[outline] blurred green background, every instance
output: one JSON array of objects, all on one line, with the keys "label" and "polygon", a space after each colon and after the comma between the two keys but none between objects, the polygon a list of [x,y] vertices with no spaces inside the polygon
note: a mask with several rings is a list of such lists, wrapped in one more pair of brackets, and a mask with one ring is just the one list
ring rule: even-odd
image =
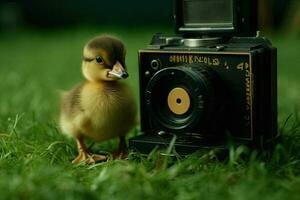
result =
[{"label": "blurred green background", "polygon": [[[108,33],[113,34],[123,39],[128,49],[128,54],[129,70],[136,74],[137,70],[137,58],[136,53],[138,49],[146,47],[153,33],[162,32],[173,33],[172,4],[172,0],[166,0],[162,1],[158,0],[147,1],[133,0],[129,1],[115,0],[107,1],[87,0],[83,1],[77,0],[54,0],[50,1],[30,0],[2,0],[0,3],[0,28],[1,40],[6,41],[0,45],[4,48],[2,54],[14,54],[14,59],[26,58],[28,63],[36,64],[36,58],[40,54],[26,56],[17,53],[20,45],[26,45],[21,42],[28,43],[23,50],[27,53],[31,51],[38,53],[52,50],[42,45],[45,36],[45,42],[51,41],[53,51],[59,54],[57,58],[62,54],[70,54],[69,57],[64,56],[63,63],[59,63],[55,57],[54,53],[39,58],[39,61],[48,63],[53,62],[52,64],[56,69],[57,76],[63,76],[64,71],[58,71],[68,66],[57,67],[60,65],[66,63],[68,58],[76,60],[68,70],[69,76],[64,81],[69,84],[74,82],[80,75],[77,67],[80,63],[81,49],[85,42],[93,36],[104,33]],[[293,79],[284,77],[288,74],[293,76],[297,76],[299,71],[297,65],[298,61],[297,51],[299,47],[300,23],[300,5],[299,0],[258,0],[258,19],[259,29],[263,35],[268,37],[278,49],[279,63],[279,91],[280,109],[285,110],[282,105],[286,103],[291,107],[296,106],[299,101],[297,87],[292,90],[294,84],[287,83],[288,80],[292,83]],[[133,76],[133,84],[137,90],[137,77]],[[293,103],[286,101],[281,102],[281,98],[292,99]],[[66,86],[61,83],[56,88],[65,88]],[[2,62],[8,62],[11,66],[15,64],[4,59]],[[8,70],[3,63],[0,68]],[[63,42],[69,46],[59,45]],[[24,67],[21,62],[16,65]],[[41,50],[33,49],[34,45]],[[4,57],[9,60],[9,55]],[[9,49],[16,52],[8,52]],[[66,50],[61,51],[64,48],[69,48]],[[53,76],[47,79],[56,78]],[[290,85],[290,87],[285,87],[285,85]],[[35,68],[30,70],[39,70]]]},{"label": "blurred green background", "polygon": [[[85,25],[99,26],[110,25],[129,27],[156,25],[160,24],[168,27],[172,27],[172,0],[166,0],[162,1],[158,0],[146,1],[133,0],[129,1],[115,0],[107,1],[87,0],[83,1],[77,0],[54,0],[50,1],[28,0],[2,0],[0,4],[0,20],[1,30],[4,31],[31,27],[52,29],[63,28]],[[288,27],[294,31],[299,31],[299,0],[259,0],[259,28],[262,30],[273,30],[277,31],[284,28]]]},{"label": "blurred green background", "polygon": [[[115,0],[107,1],[85,0],[54,0],[50,1],[32,0],[1,0],[0,5],[0,177],[0,199],[239,199],[297,199],[300,191],[300,133],[298,112],[300,107],[300,4],[299,0],[259,0],[259,28],[264,36],[268,37],[278,49],[278,101],[279,115],[278,122],[283,138],[276,147],[272,155],[264,160],[254,152],[243,148],[231,149],[227,159],[219,161],[213,153],[192,156],[187,159],[173,162],[167,159],[160,159],[152,156],[145,158],[132,156],[128,161],[110,161],[92,166],[74,166],[70,162],[76,155],[76,143],[61,135],[57,123],[59,99],[61,91],[67,90],[83,79],[81,73],[82,49],[87,40],[97,35],[105,33],[112,34],[122,39],[127,47],[127,56],[126,60],[130,76],[127,81],[133,89],[138,100],[138,65],[137,50],[146,47],[155,32],[173,33],[173,28],[171,0],[153,0],[149,1],[133,0],[129,1]],[[94,152],[102,151],[113,152],[117,147],[117,139],[99,144],[88,142]],[[135,129],[130,135],[137,134]]]}]

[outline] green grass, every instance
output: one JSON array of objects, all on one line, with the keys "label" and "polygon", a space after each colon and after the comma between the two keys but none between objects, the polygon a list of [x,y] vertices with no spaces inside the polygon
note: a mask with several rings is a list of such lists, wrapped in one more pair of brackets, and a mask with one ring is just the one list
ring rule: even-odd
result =
[{"label": "green grass", "polygon": [[[127,47],[127,64],[129,68],[131,84],[137,97],[138,93],[137,72],[137,50],[146,46],[153,33],[161,30],[157,28],[139,29],[123,29],[109,28],[96,30],[87,28],[53,32],[27,31],[0,35],[0,171],[0,199],[234,199],[238,200],[249,199],[299,199],[300,185],[300,128],[297,113],[300,103],[299,77],[300,71],[300,38],[296,39],[285,36],[274,36],[270,38],[278,48],[279,76],[279,125],[283,136],[271,156],[259,155],[255,152],[242,146],[231,150],[226,160],[218,160],[214,151],[204,154],[196,154],[182,160],[171,160],[167,157],[159,158],[155,153],[147,158],[132,153],[128,161],[115,160],[90,166],[70,164],[70,162],[76,155],[76,146],[74,141],[63,136],[57,126],[59,95],[62,90],[67,90],[82,79],[80,69],[82,47],[89,38],[101,33],[113,33],[123,39]],[[117,139],[98,144],[89,143],[94,151],[100,151],[113,152],[117,147]]]}]

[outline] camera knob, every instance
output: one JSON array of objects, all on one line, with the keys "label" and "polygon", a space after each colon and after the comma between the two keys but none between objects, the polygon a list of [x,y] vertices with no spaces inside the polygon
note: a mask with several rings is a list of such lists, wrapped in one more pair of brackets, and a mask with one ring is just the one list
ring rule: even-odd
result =
[{"label": "camera knob", "polygon": [[150,62],[152,63],[150,64],[152,69],[156,71],[160,69],[161,65],[161,61],[158,59],[154,59]]}]

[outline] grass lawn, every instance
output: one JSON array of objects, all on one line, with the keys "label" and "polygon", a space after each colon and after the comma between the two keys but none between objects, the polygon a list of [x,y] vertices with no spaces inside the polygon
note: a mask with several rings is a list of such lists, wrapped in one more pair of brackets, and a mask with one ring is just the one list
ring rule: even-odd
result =
[{"label": "grass lawn", "polygon": [[[286,36],[271,36],[273,43],[278,48],[279,80],[279,125],[283,136],[271,156],[263,157],[252,151],[243,147],[231,150],[227,159],[221,161],[217,159],[213,151],[204,155],[196,154],[182,160],[171,161],[167,158],[159,159],[154,156],[149,159],[132,154],[128,161],[116,160],[89,166],[71,164],[70,161],[77,155],[75,141],[66,138],[61,134],[57,124],[59,97],[61,91],[67,90],[82,79],[80,68],[82,53],[82,47],[87,40],[100,33],[112,33],[122,38],[127,47],[127,65],[129,69],[130,77],[129,81],[138,97],[137,56],[137,50],[146,46],[153,33],[161,30],[157,28],[146,28],[120,29],[110,28],[98,30],[87,28],[51,32],[33,31],[24,31],[16,33],[0,33],[0,169],[0,199],[140,199],[234,199],[238,200],[249,199],[299,199],[300,187],[300,129],[297,111],[300,107],[300,63],[300,38],[296,39]],[[113,140],[98,144],[89,143],[94,152],[99,150],[109,152],[116,150],[117,146],[117,140]]]}]

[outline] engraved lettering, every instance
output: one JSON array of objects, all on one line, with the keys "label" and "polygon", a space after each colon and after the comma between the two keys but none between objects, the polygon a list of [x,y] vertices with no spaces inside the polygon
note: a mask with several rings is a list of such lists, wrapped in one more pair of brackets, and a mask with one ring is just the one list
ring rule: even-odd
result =
[{"label": "engraved lettering", "polygon": [[200,63],[200,57],[199,56],[195,56],[194,60],[196,64],[197,63]]},{"label": "engraved lettering", "polygon": [[179,55],[176,55],[176,62],[179,63],[180,63],[180,59]]},{"label": "engraved lettering", "polygon": [[251,73],[249,64],[246,62],[245,62],[237,65],[237,69],[242,70],[244,71],[245,75],[245,96],[246,94],[245,101],[245,108],[247,115],[246,113],[244,117],[245,121],[245,126],[250,126],[251,124],[251,116],[252,98],[252,85],[251,81],[252,75]]},{"label": "engraved lettering", "polygon": [[249,65],[246,61],[245,64],[245,69],[249,69]]},{"label": "engraved lettering", "polygon": [[174,55],[170,55],[172,56],[169,56],[169,62],[173,63],[175,60],[174,59]]},{"label": "engraved lettering", "polygon": [[243,62],[239,64],[235,67],[240,70],[244,70],[244,63]]},{"label": "engraved lettering", "polygon": [[199,63],[204,63],[203,58],[205,57],[199,57]]},{"label": "engraved lettering", "polygon": [[193,55],[170,55],[169,58],[169,62],[174,63],[186,63],[190,64],[195,63],[202,63],[211,66],[220,66],[220,62],[219,58],[211,57],[207,56]]},{"label": "engraved lettering", "polygon": [[192,64],[193,62],[193,55],[189,55],[189,64]]},{"label": "engraved lettering", "polygon": [[184,62],[184,56],[182,54],[180,57],[180,62]]},{"label": "engraved lettering", "polygon": [[212,65],[215,66],[221,65],[220,64],[220,63],[219,59],[215,58],[214,57]]},{"label": "engraved lettering", "polygon": [[211,59],[209,57],[208,60],[208,65],[212,65]]}]

